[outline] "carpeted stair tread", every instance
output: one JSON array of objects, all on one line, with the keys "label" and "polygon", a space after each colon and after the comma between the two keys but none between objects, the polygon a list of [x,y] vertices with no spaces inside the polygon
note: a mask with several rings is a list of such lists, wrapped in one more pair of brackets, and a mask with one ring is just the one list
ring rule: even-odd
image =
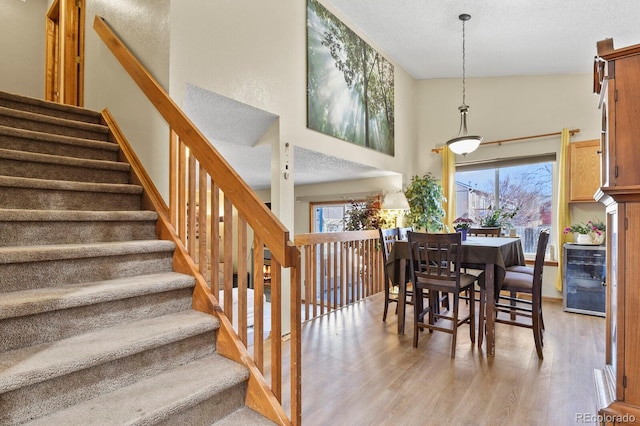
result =
[{"label": "carpeted stair tread", "polygon": [[49,101],[23,96],[17,94],[0,91],[0,105],[8,108],[39,113],[49,115],[75,116],[77,120],[81,120],[93,123],[99,123],[101,119],[101,115],[99,112],[75,106],[57,103]]},{"label": "carpeted stair tread", "polygon": [[147,425],[169,420],[172,416],[239,384],[249,378],[246,367],[218,355],[210,355],[151,378],[145,379],[131,385],[62,410],[29,423],[33,425],[49,425],[80,424],[84,426],[131,425]]},{"label": "carpeted stair tread", "polygon": [[0,148],[0,158],[18,161],[53,164],[87,168],[94,168],[104,170],[108,170],[128,172],[131,166],[127,163],[113,161],[85,159],[48,154],[44,154],[15,150],[6,149]]},{"label": "carpeted stair tread", "polygon": [[275,423],[258,413],[245,406],[239,409],[222,419],[213,424],[217,426],[262,426],[275,425]]},{"label": "carpeted stair tread", "polygon": [[109,130],[107,126],[103,124],[89,123],[81,121],[73,120],[42,114],[8,108],[0,106],[0,116],[5,116],[10,118],[50,124],[64,128],[73,128],[90,132],[107,135],[109,134]]},{"label": "carpeted stair tread", "polygon": [[35,262],[68,259],[75,259],[136,254],[145,253],[166,252],[175,250],[175,245],[173,242],[164,240],[141,240],[137,241],[111,242],[84,244],[69,244],[15,247],[0,247],[0,264],[30,262]]},{"label": "carpeted stair tread", "polygon": [[130,184],[87,183],[83,182],[66,181],[4,176],[0,176],[0,187],[28,188],[32,189],[59,190],[83,192],[119,193],[124,194],[141,194],[143,190],[141,186]]},{"label": "carpeted stair tread", "polygon": [[119,148],[117,144],[110,142],[77,137],[53,134],[45,132],[41,132],[33,130],[22,129],[0,125],[0,142],[2,136],[8,136],[12,137],[46,142],[81,147],[104,150],[114,152],[118,152]]},{"label": "carpeted stair tread", "polygon": [[91,211],[59,210],[41,210],[19,209],[0,209],[0,221],[27,221],[56,222],[60,221],[69,222],[99,221],[104,222],[139,221],[156,221],[159,215],[153,211]]},{"label": "carpeted stair tread", "polygon": [[86,283],[4,293],[0,299],[0,319],[39,314],[45,312],[95,304],[179,289],[192,287],[195,282],[194,278],[188,275],[172,272],[161,273]]},{"label": "carpeted stair tread", "polygon": [[204,333],[215,331],[219,326],[219,320],[213,316],[192,310],[188,310],[87,333],[56,341],[5,352],[0,359],[0,392],[5,392],[38,383],[148,350]]}]

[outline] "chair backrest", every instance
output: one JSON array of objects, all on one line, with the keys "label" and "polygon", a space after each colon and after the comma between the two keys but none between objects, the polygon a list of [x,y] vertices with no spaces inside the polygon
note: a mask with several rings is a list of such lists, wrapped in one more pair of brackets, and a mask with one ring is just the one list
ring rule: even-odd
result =
[{"label": "chair backrest", "polygon": [[482,228],[469,228],[468,232],[467,232],[470,236],[493,237],[498,237],[500,236],[501,228],[497,227],[484,228],[480,227]]},{"label": "chair backrest", "polygon": [[444,282],[455,283],[456,291],[460,287],[460,268],[462,251],[461,248],[461,234],[456,232],[444,234],[408,232],[408,238],[410,249],[410,258],[414,283],[423,283],[436,286],[440,284],[446,285]]},{"label": "chair backrest", "polygon": [[393,228],[391,229],[379,229],[380,237],[380,243],[382,251],[384,264],[386,264],[391,248],[393,245],[399,238],[398,228]]},{"label": "chair backrest", "polygon": [[541,292],[542,284],[542,280],[544,265],[544,261],[546,249],[549,239],[549,231],[547,229],[540,231],[539,235],[536,253],[534,268],[533,283],[533,287],[532,291],[535,293]]}]

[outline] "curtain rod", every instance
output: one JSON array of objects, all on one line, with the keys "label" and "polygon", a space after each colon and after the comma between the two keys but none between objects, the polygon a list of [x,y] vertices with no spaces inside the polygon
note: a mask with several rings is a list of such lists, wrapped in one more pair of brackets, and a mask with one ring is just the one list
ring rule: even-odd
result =
[{"label": "curtain rod", "polygon": [[[478,147],[482,147],[488,145],[492,145],[496,144],[500,145],[503,143],[525,140],[530,139],[546,137],[560,135],[563,133],[561,132],[552,132],[554,133],[541,134],[529,136],[520,137],[508,139],[499,140],[481,143]],[[573,129],[568,131],[572,137],[575,134],[580,132],[580,129]],[[436,148],[432,148],[432,152],[438,153],[442,151],[443,147]]]}]

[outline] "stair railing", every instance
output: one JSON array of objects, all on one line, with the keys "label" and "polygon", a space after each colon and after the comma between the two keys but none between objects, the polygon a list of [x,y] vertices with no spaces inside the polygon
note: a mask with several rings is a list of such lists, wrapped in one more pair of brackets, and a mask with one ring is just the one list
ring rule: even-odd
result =
[{"label": "stair railing", "polygon": [[376,230],[327,233],[319,233],[297,234],[294,239],[296,245],[302,252],[304,295],[301,315],[306,321],[354,303],[383,290],[384,278],[382,255],[379,246],[379,232]]},{"label": "stair railing", "polygon": [[[96,16],[93,28],[171,128],[169,205],[166,204],[108,111],[103,111],[103,116],[135,172],[136,180],[145,188],[144,203],[159,212],[158,233],[160,238],[174,240],[177,246],[174,256],[174,270],[195,275],[196,283],[193,300],[193,308],[219,316],[221,324],[216,345],[219,353],[246,365],[250,372],[246,401],[247,405],[279,424],[301,424],[301,339],[300,253],[289,237],[289,232],[173,101],[100,16]],[[282,354],[282,268],[288,268],[290,275],[291,334],[289,357]],[[283,362],[290,357],[290,372],[286,376],[290,382],[290,418],[282,407]],[[270,304],[264,303],[265,247],[270,255]],[[265,316],[270,318],[269,370],[265,371],[264,354]],[[253,292],[253,325],[249,320],[247,299]],[[265,315],[264,306],[270,306],[271,314]],[[253,358],[249,352],[249,347],[253,347]],[[268,386],[265,376],[272,378]],[[220,290],[224,293],[221,301]]]}]

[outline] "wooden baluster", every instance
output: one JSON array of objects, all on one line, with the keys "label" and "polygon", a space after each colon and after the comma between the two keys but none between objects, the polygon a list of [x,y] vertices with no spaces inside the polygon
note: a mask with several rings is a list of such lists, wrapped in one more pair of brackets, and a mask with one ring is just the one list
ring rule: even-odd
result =
[{"label": "wooden baluster", "polygon": [[176,132],[171,128],[170,135],[170,142],[169,147],[170,151],[169,160],[169,220],[174,229],[178,229],[177,220],[178,187],[178,162],[179,138]]},{"label": "wooden baluster", "polygon": [[312,279],[313,272],[311,260],[313,255],[311,246],[308,245],[304,247],[305,265],[305,301],[304,305],[305,313],[305,320],[310,320],[310,304],[312,301],[312,294],[311,290],[313,285],[313,277]]},{"label": "wooden baluster", "polygon": [[253,263],[254,273],[253,283],[254,281],[254,355],[253,353],[254,360],[259,370],[264,373],[264,357],[263,353],[264,347],[263,337],[264,333],[264,306],[262,302],[264,295],[264,246],[261,240],[254,234],[253,250],[254,256]]},{"label": "wooden baluster", "polygon": [[188,204],[187,225],[187,244],[189,255],[196,260],[196,232],[197,214],[196,181],[196,158],[189,152],[188,161],[188,196],[187,200]]},{"label": "wooden baluster", "polygon": [[238,236],[237,259],[237,277],[238,299],[238,333],[241,340],[246,347],[247,343],[247,330],[248,326],[247,321],[247,289],[248,285],[247,278],[247,227],[246,222],[242,217],[238,216]]},{"label": "wooden baluster", "polygon": [[207,231],[207,222],[208,202],[207,198],[208,176],[204,168],[200,166],[199,171],[198,192],[199,196],[198,225],[198,260],[200,273],[206,278],[207,276],[207,272],[210,268],[207,256],[207,241],[209,234]]},{"label": "wooden baluster", "polygon": [[209,244],[211,255],[211,273],[210,277],[211,283],[211,290],[215,298],[219,301],[219,294],[220,286],[219,282],[220,242],[220,193],[218,185],[212,182],[211,189],[211,214],[209,231],[210,233]]},{"label": "wooden baluster", "polygon": [[224,229],[223,236],[224,244],[223,248],[224,268],[223,281],[224,279],[224,312],[233,324],[232,306],[233,302],[233,297],[232,293],[233,287],[233,206],[225,194],[224,199]]},{"label": "wooden baluster", "polygon": [[187,244],[186,235],[186,206],[187,202],[186,189],[186,158],[187,156],[186,147],[181,140],[179,144],[178,167],[178,181],[183,183],[178,185],[178,204],[177,208],[178,220],[178,227],[176,230],[183,244]]},{"label": "wooden baluster", "polygon": [[271,303],[272,307],[271,330],[271,375],[272,383],[271,387],[278,401],[282,401],[282,339],[281,320],[282,310],[281,277],[282,272],[280,263],[276,259],[272,257],[271,264]]},{"label": "wooden baluster", "polygon": [[[291,382],[291,419],[293,424],[298,425],[302,424],[302,411],[301,378],[301,362],[296,361],[301,359],[301,310],[293,308],[291,314],[290,370]],[[300,282],[301,258],[300,254],[296,248],[295,253],[295,260],[290,270],[291,293],[290,301],[291,307],[298,307],[301,303]]]}]

